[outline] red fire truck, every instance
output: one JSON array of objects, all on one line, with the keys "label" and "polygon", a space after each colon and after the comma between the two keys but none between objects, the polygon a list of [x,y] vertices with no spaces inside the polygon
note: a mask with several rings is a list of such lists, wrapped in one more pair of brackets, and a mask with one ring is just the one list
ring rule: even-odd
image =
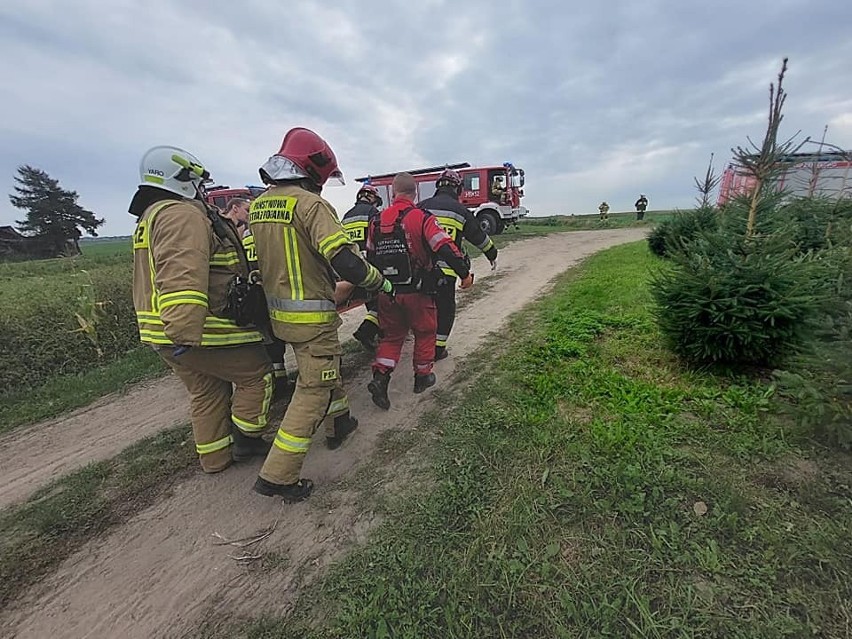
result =
[{"label": "red fire truck", "polygon": [[[436,180],[444,169],[456,169],[464,180],[460,201],[473,212],[483,230],[490,235],[500,234],[508,225],[516,223],[518,219],[527,215],[528,211],[520,202],[524,194],[523,188],[525,181],[524,171],[507,162],[500,166],[472,167],[467,163],[425,168],[408,171],[414,177],[418,187],[418,200],[426,199],[434,194]],[[390,203],[390,186],[396,173],[385,174],[356,178],[357,182],[370,184],[376,187],[386,205]]]},{"label": "red fire truck", "polygon": [[253,200],[265,190],[265,187],[247,185],[246,187],[240,188],[232,188],[228,186],[213,186],[206,188],[207,197],[206,198],[207,203],[220,209],[223,210],[230,199],[235,197],[239,197]]}]

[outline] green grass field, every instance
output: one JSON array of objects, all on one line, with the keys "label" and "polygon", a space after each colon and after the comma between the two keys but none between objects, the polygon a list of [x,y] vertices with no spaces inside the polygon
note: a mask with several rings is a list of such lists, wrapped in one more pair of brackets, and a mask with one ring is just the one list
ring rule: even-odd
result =
[{"label": "green grass field", "polygon": [[647,276],[660,265],[643,242],[604,251],[560,279],[553,294],[514,319],[501,353],[490,349],[467,361],[457,378],[472,380],[469,388],[440,396],[441,409],[418,434],[409,433],[408,458],[431,459],[428,470],[406,481],[401,497],[377,506],[384,522],[367,544],[337,566],[295,606],[296,613],[280,619],[272,613],[250,624],[227,627],[220,636],[268,639],[283,637],[364,638],[560,637],[713,638],[847,637],[852,623],[852,552],[847,542],[852,523],[850,458],[814,445],[780,415],[772,386],[763,380],[685,370],[664,348],[652,316]]}]

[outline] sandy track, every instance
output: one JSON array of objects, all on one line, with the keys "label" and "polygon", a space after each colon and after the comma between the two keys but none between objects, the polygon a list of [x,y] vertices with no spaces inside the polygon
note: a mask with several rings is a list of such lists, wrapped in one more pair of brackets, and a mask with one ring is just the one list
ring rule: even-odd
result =
[{"label": "sandy track", "polygon": [[[0,486],[0,508],[23,501],[39,488],[54,479],[92,462],[111,458],[132,443],[173,426],[189,422],[188,396],[183,385],[172,375],[143,383],[126,393],[109,395],[88,406],[63,416],[8,433],[0,438],[0,467],[3,471]],[[344,324],[341,330],[341,338],[348,338],[362,320],[365,312],[362,306],[344,314]],[[295,369],[295,363],[292,351],[288,349],[288,369]]]},{"label": "sandy track", "polygon": [[[373,406],[366,392],[367,370],[349,382],[351,410],[362,421],[358,432],[338,451],[328,451],[321,444],[311,448],[303,472],[318,483],[313,497],[302,505],[282,506],[279,500],[257,496],[249,490],[260,464],[235,466],[219,476],[196,475],[175,487],[171,495],[107,535],[86,545],[0,616],[0,635],[41,639],[122,637],[126,639],[185,636],[203,623],[226,614],[280,614],[291,606],[301,585],[368,532],[375,522],[370,510],[359,510],[355,493],[345,485],[363,463],[376,453],[379,438],[389,430],[414,428],[430,403],[430,394],[411,395],[410,359],[405,359],[391,386],[392,409],[384,413]],[[466,305],[460,313],[450,342],[452,356],[436,365],[440,385],[448,379],[456,362],[480,345],[490,332],[498,330],[507,317],[541,295],[552,278],[584,257],[606,247],[643,238],[644,230],[564,233],[512,244],[500,252],[501,281],[485,296]],[[141,389],[120,399],[123,412],[93,414],[110,416],[106,422],[94,423],[89,410],[88,433],[104,437],[104,430],[116,429],[114,415],[149,414],[151,420],[138,419],[150,432],[187,418],[176,408],[165,421],[163,412],[150,410],[168,392],[176,405],[183,398],[175,380],[164,380],[148,388],[149,396]],[[214,544],[214,531],[230,539],[247,537],[275,524],[274,533],[249,551],[279,557],[281,564],[274,570],[248,570],[231,558],[246,551]],[[116,439],[113,452],[140,436],[122,425],[123,445]],[[473,265],[479,277],[487,277],[487,264],[480,259]]]}]

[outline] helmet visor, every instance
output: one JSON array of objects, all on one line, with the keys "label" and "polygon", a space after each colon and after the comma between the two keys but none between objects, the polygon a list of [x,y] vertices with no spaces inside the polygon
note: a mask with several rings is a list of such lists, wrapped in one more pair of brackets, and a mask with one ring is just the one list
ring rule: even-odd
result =
[{"label": "helmet visor", "polygon": [[287,158],[277,155],[273,155],[265,162],[261,168],[264,171],[274,180],[288,180],[304,178],[309,178],[297,165]]},{"label": "helmet visor", "polygon": [[341,186],[345,185],[345,180],[342,171],[338,169],[331,173],[327,182],[326,183],[327,185],[336,186]]}]

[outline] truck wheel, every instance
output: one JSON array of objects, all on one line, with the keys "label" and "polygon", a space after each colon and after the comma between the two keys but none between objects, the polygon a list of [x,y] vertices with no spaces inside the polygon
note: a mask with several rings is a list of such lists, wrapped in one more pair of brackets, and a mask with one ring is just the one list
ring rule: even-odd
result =
[{"label": "truck wheel", "polygon": [[486,234],[490,235],[497,234],[498,217],[493,212],[489,211],[484,211],[479,214],[478,219],[481,228]]},{"label": "truck wheel", "polygon": [[507,227],[507,223],[502,219],[498,219],[497,224],[496,235],[498,235],[502,234]]}]

